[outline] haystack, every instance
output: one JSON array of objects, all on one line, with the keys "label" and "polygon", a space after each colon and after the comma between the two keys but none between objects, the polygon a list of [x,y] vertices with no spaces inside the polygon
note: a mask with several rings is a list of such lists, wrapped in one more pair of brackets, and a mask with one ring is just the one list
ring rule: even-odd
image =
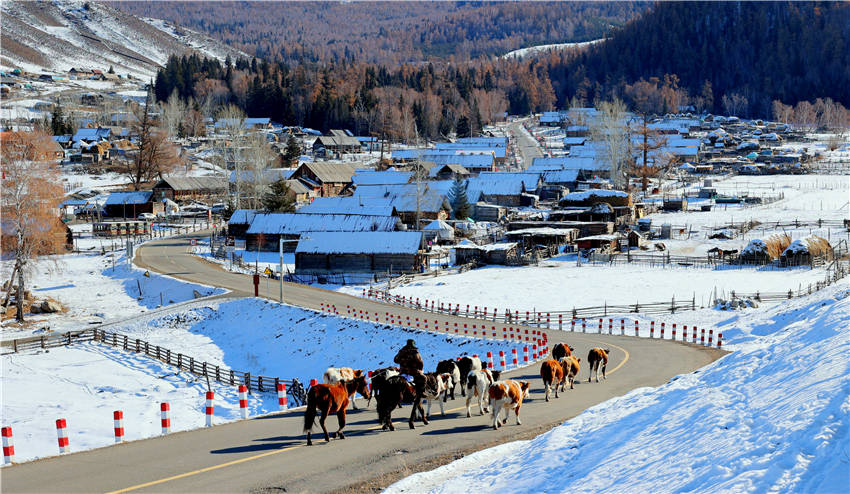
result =
[{"label": "haystack", "polygon": [[764,239],[757,239],[751,240],[747,246],[742,250],[740,256],[743,261],[752,262],[758,262],[762,263],[771,261],[779,258],[784,251],[788,248],[792,241],[790,236],[786,234],[773,234]]},{"label": "haystack", "polygon": [[810,264],[815,259],[831,260],[833,253],[832,247],[826,239],[814,235],[810,235],[793,241],[783,252],[780,257],[780,261],[783,266],[790,266]]}]

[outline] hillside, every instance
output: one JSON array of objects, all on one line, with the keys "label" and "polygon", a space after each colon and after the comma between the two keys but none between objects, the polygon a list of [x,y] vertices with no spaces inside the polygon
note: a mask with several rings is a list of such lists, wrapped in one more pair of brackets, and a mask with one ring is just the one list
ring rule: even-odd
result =
[{"label": "hillside", "polygon": [[[734,2],[659,2],[648,12],[628,24],[604,43],[596,44],[576,57],[550,58],[550,76],[560,104],[566,102],[584,87],[588,102],[600,94],[604,97],[641,78],[662,77],[666,74],[677,74],[679,87],[687,89],[690,95],[702,97],[705,108],[714,112],[722,112],[721,96],[737,94],[746,99],[743,115],[769,116],[772,101],[776,99],[788,104],[829,97],[847,106],[850,102],[850,3]],[[703,94],[706,80],[712,87]]]},{"label": "hillside", "polygon": [[0,37],[3,49],[0,59],[2,66],[36,72],[44,70],[65,71],[74,66],[105,70],[111,65],[119,75],[128,73],[140,78],[151,78],[170,55],[181,55],[197,52],[205,56],[223,59],[229,54],[233,57],[239,56],[240,52],[197,32],[182,28],[177,28],[165,22],[152,20],[145,21],[101,3],[66,0],[60,0],[53,2],[31,2],[11,1],[2,3],[2,33]]},{"label": "hillside", "polygon": [[504,54],[513,50],[542,44],[586,41],[600,38],[648,8],[649,3],[633,2],[436,2],[173,2],[136,2],[114,2],[114,7],[140,16],[162,18],[206,33],[260,58],[288,63],[317,61],[326,62],[352,61],[385,64],[416,63],[452,58],[458,61]]}]

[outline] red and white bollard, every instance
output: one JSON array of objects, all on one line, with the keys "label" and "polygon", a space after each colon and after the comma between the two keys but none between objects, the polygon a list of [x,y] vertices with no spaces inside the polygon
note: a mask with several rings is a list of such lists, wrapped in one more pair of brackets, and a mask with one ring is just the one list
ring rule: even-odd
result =
[{"label": "red and white bollard", "polygon": [[713,334],[713,329],[709,329],[708,344],[709,348],[710,347],[712,346]]},{"label": "red and white bollard", "polygon": [[56,422],[58,441],[58,443],[60,454],[68,453],[70,451],[69,444],[69,438],[67,432],[67,424],[66,419],[57,419]]},{"label": "red and white bollard", "polygon": [[623,319],[621,319],[621,336],[624,336],[625,334],[625,320]]},{"label": "red and white bollard", "polygon": [[215,393],[209,390],[206,394],[206,407],[205,405],[206,426],[209,427],[212,425],[212,420],[214,413],[214,399]]},{"label": "red and white bollard", "polygon": [[639,335],[639,324],[638,320],[635,320],[635,327],[634,329],[635,333],[635,337],[638,337]]},{"label": "red and white bollard", "polygon": [[654,338],[654,331],[655,321],[651,321],[650,324],[650,338]]},{"label": "red and white bollard", "polygon": [[572,319],[571,322],[571,327],[570,331],[573,332],[575,332],[576,319]]},{"label": "red and white bollard", "polygon": [[287,402],[286,385],[285,383],[281,383],[279,382],[276,387],[277,389],[279,408],[280,411],[284,411],[287,410],[288,406]]},{"label": "red and white bollard", "polygon": [[2,444],[4,460],[4,464],[11,464],[14,460],[14,456],[15,454],[14,449],[12,428],[8,426],[6,427],[2,427]]},{"label": "red and white bollard", "polygon": [[535,344],[533,344],[532,347],[532,361],[534,361],[538,360],[538,350],[537,352],[538,346]]},{"label": "red and white bollard", "polygon": [[687,325],[683,325],[683,327],[682,331],[683,337],[682,341],[685,342],[687,339],[688,326]]},{"label": "red and white bollard", "polygon": [[601,318],[599,318],[598,323],[598,334],[602,334],[603,324],[603,319]]},{"label": "red and white bollard", "polygon": [[524,346],[523,349],[523,360],[524,364],[528,364],[529,360],[528,355],[528,346]]},{"label": "red and white bollard", "polygon": [[613,319],[611,318],[609,318],[608,333],[610,335],[614,334],[613,333]]},{"label": "red and white bollard", "polygon": [[562,319],[563,315],[559,313],[558,318],[558,329],[561,330],[563,329],[563,323]]},{"label": "red and white bollard", "polygon": [[721,348],[722,346],[722,333],[719,332],[717,336],[717,348]]},{"label": "red and white bollard", "polygon": [[697,327],[695,326],[693,327],[692,338],[692,343],[694,343],[695,345],[697,338]]},{"label": "red and white bollard", "polygon": [[[512,363],[515,369],[518,365],[518,353],[516,348],[512,348]],[[719,344],[719,339],[718,342]]]},{"label": "red and white bollard", "polygon": [[702,345],[705,345],[705,330],[703,327],[701,330],[700,340],[700,344]]},{"label": "red and white bollard", "polygon": [[586,319],[582,318],[582,333],[586,333]]},{"label": "red and white bollard", "polygon": [[[673,324],[672,327],[672,338],[675,342],[676,338],[677,331],[676,328],[676,324]],[[686,332],[686,326],[683,326],[683,327]]]},{"label": "red and white bollard", "polygon": [[500,367],[502,371],[506,370],[507,369],[505,352],[503,351],[499,351],[500,363]]},{"label": "red and white bollard", "polygon": [[248,413],[247,386],[243,384],[238,386],[238,390],[240,411],[241,415],[243,419],[248,419]]},{"label": "red and white bollard", "polygon": [[487,360],[488,358],[487,367],[489,369],[494,369],[494,365],[492,351],[488,351],[487,354]]},{"label": "red and white bollard", "polygon": [[119,410],[113,412],[114,424],[114,430],[115,442],[118,443],[123,442],[124,434],[123,411]]},{"label": "red and white bollard", "polygon": [[167,402],[162,402],[160,407],[161,411],[161,424],[162,434],[169,434],[171,430],[170,408],[170,404]]}]

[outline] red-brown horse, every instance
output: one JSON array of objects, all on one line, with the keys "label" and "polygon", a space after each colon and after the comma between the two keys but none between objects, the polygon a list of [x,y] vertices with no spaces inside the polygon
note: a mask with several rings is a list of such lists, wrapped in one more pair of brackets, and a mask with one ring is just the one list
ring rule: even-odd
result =
[{"label": "red-brown horse", "polygon": [[319,423],[324,433],[326,442],[330,440],[328,432],[325,425],[325,421],[329,414],[336,413],[338,418],[339,428],[336,434],[339,439],[345,439],[342,429],[345,425],[346,409],[349,402],[349,396],[356,392],[368,399],[370,395],[365,376],[360,375],[352,380],[342,381],[336,384],[318,384],[310,388],[307,395],[307,404],[305,413],[304,426],[308,445],[312,445],[311,432],[315,421],[317,408],[321,413]]}]

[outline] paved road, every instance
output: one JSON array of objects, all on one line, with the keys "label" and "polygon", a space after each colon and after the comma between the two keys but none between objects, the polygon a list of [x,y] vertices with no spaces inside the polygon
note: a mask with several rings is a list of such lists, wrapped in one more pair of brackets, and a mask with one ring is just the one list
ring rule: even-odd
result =
[{"label": "paved road", "polygon": [[543,156],[543,152],[537,142],[529,136],[527,132],[522,127],[523,121],[515,121],[507,125],[508,133],[513,137],[516,144],[516,149],[523,161],[522,167],[526,169],[532,164],[533,158]]},{"label": "paved road", "polygon": [[[591,347],[603,345],[612,348],[608,379],[599,384],[583,382],[550,403],[544,402],[538,364],[509,373],[511,378],[532,380],[531,400],[522,409],[523,426],[516,426],[512,421],[498,432],[491,429],[489,419],[475,414],[467,419],[460,397],[448,403],[446,417],[440,417],[438,407],[432,408],[432,423],[409,430],[404,422],[409,406],[395,412],[397,431],[387,433],[375,429],[376,415],[373,409],[350,413],[345,441],[320,442],[307,448],[302,433],[302,413],[298,411],[221,425],[210,429],[196,430],[8,467],[2,470],[2,492],[255,492],[324,492],[376,477],[429,459],[499,441],[516,439],[536,427],[554,424],[576,415],[586,408],[639,387],[663,384],[677,374],[692,372],[719,357],[721,352],[665,341],[549,331],[552,342],[567,341],[583,357]],[[240,290],[251,287],[249,276],[222,272],[218,267],[188,255],[186,239],[168,239],[147,244],[137,252],[137,264],[180,278]],[[311,287],[285,284],[286,302],[317,308],[322,301],[365,310],[385,311],[389,306]],[[396,314],[417,313],[393,308]],[[444,316],[435,316],[439,320],[462,320]],[[277,288],[267,290],[276,299]]]}]

